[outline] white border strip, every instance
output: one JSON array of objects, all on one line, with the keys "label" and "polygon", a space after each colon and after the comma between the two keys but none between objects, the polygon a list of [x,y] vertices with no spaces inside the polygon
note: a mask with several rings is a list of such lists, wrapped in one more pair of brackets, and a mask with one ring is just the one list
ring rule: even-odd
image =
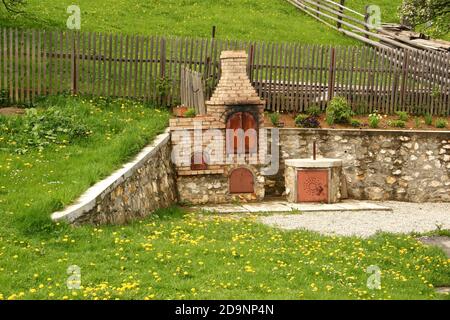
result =
[{"label": "white border strip", "polygon": [[129,162],[108,177],[92,186],[82,195],[78,198],[74,204],[67,207],[62,211],[55,212],[51,215],[51,219],[54,221],[64,220],[70,223],[74,222],[78,218],[91,210],[95,207],[98,198],[102,198],[109,193],[120,184],[135,173],[136,171],[146,163],[148,159],[154,155],[159,149],[163,145],[170,139],[169,129],[166,129],[164,133],[157,136],[151,144],[143,148],[141,152],[130,162]]}]

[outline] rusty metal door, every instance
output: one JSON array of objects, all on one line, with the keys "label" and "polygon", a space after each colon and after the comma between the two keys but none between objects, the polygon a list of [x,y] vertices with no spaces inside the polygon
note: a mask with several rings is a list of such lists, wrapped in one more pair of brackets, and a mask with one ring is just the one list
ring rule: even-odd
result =
[{"label": "rusty metal door", "polygon": [[245,168],[239,168],[232,171],[229,178],[229,189],[230,193],[254,193],[254,180],[253,175],[251,171]]},{"label": "rusty metal door", "polygon": [[299,170],[297,174],[297,202],[328,202],[328,170],[316,170]]}]

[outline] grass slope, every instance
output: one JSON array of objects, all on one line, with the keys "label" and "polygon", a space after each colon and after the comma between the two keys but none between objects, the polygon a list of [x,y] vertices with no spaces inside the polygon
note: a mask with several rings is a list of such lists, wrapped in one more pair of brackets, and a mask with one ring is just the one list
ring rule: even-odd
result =
[{"label": "grass slope", "polygon": [[[303,13],[284,0],[145,0],[115,0],[111,1],[103,0],[94,1],[88,0],[81,0],[77,2],[81,9],[81,22],[82,30],[89,31],[151,35],[156,34],[210,37],[212,25],[217,25],[217,34],[219,38],[298,42],[307,43],[334,44],[357,44],[358,42],[331,29]],[[57,0],[28,0],[26,10],[27,14],[12,16],[6,14],[4,10],[0,12],[0,25],[5,26],[36,28],[52,28],[65,29],[67,16],[66,9],[72,2]],[[395,12],[400,0],[376,0],[369,2],[381,6],[383,21],[392,21],[397,20]],[[348,0],[346,5],[359,11],[363,11],[366,1],[362,0]]]},{"label": "grass slope", "polygon": [[[0,115],[0,227],[4,231],[10,228],[29,234],[42,231],[53,226],[49,218],[50,213],[61,208],[69,203],[101,178],[105,177],[148,143],[167,126],[169,116],[166,111],[145,107],[137,103],[122,101],[108,102],[100,97],[93,100],[79,98],[51,97],[38,104],[38,116],[50,107],[58,108],[66,115],[70,115],[74,122],[80,122],[91,132],[88,137],[79,138],[69,141],[65,134],[57,136],[58,142],[47,146],[40,152],[36,147],[21,146],[30,139],[35,139],[36,143],[43,143],[48,129],[41,129],[44,123],[37,123],[33,130],[26,134],[21,134],[26,126]],[[44,138],[33,138],[36,131],[44,131]],[[13,125],[17,126],[17,134],[11,134]],[[26,148],[28,152],[21,155]]]}]

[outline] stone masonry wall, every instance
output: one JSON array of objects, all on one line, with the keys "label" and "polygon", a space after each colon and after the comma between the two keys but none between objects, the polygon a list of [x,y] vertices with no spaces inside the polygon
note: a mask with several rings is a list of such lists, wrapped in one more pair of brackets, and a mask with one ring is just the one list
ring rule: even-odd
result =
[{"label": "stone masonry wall", "polygon": [[280,129],[280,169],[277,175],[266,177],[266,195],[281,195],[285,192],[284,160],[294,158],[305,158],[312,157],[312,144],[316,139],[318,148],[318,157],[338,158],[343,160],[343,173],[349,198],[356,199],[385,200],[392,200],[418,202],[427,201],[450,201],[450,131],[437,132],[419,131],[343,130],[310,129]]},{"label": "stone masonry wall", "polygon": [[156,209],[167,207],[177,202],[176,183],[176,174],[171,162],[171,148],[169,132],[157,137],[152,145],[147,147],[132,161],[106,179],[93,186],[80,198],[78,202],[61,212],[57,212],[52,215],[52,220],[64,220],[74,224],[90,223],[95,224],[103,224],[107,223],[116,224],[122,223],[151,214]]}]

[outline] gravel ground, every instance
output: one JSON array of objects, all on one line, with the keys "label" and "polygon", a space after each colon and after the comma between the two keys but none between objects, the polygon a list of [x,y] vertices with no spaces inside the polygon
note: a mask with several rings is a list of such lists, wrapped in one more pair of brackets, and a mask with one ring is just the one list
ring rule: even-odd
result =
[{"label": "gravel ground", "polygon": [[332,212],[314,212],[292,215],[284,215],[280,214],[261,217],[261,221],[266,224],[284,229],[306,229],[329,235],[335,235],[368,237],[379,231],[389,232],[394,233],[427,232],[435,230],[439,228],[446,229],[450,229],[450,203],[412,203],[387,201],[377,203],[392,208],[392,212],[381,211],[353,212],[348,211]]}]

